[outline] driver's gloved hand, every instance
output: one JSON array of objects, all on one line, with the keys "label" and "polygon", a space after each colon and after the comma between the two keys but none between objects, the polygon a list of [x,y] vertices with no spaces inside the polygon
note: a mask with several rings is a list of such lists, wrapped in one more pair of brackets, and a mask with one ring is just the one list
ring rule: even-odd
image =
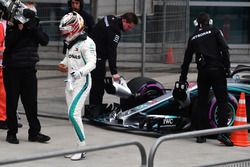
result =
[{"label": "driver's gloved hand", "polygon": [[231,72],[230,68],[226,68],[224,69],[226,77],[226,78],[230,78],[231,76]]},{"label": "driver's gloved hand", "polygon": [[185,101],[187,97],[186,91],[188,87],[188,82],[186,81],[176,81],[175,84],[175,86],[172,93],[174,99],[178,101]]}]

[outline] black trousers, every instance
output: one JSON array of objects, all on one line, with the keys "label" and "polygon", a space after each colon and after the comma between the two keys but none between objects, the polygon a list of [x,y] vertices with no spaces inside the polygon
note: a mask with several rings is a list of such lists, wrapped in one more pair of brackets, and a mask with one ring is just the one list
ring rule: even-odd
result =
[{"label": "black trousers", "polygon": [[104,80],[106,73],[106,60],[97,60],[96,67],[91,73],[92,81],[92,86],[90,91],[89,100],[89,104],[96,105],[101,105],[103,101],[104,91]]},{"label": "black trousers", "polygon": [[199,70],[198,75],[197,81],[198,85],[198,106],[197,111],[193,117],[194,127],[196,130],[200,130],[205,128],[204,126],[203,128],[204,122],[208,122],[208,101],[210,88],[212,87],[212,89],[216,98],[218,106],[218,125],[219,127],[223,127],[227,126],[228,114],[229,110],[228,101],[227,84],[225,72],[223,69],[205,69]]},{"label": "black trousers", "polygon": [[18,105],[19,97],[21,97],[21,101],[23,105],[25,112],[29,125],[29,130],[28,132],[30,136],[35,136],[40,132],[41,128],[40,122],[39,121],[37,117],[37,112],[38,108],[37,103],[37,83],[36,70],[33,66],[28,68],[5,68],[3,69],[3,73],[4,83],[6,91],[6,103],[7,117],[8,135],[16,135],[18,132],[17,109]]}]

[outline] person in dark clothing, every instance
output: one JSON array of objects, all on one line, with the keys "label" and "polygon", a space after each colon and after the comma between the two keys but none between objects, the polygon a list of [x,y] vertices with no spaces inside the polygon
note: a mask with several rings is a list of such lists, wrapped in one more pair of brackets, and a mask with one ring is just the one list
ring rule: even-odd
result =
[{"label": "person in dark clothing", "polygon": [[[179,81],[182,84],[187,82],[187,75],[190,63],[191,63],[193,55],[194,53],[196,56],[196,60],[198,71],[197,83],[198,85],[198,105],[197,112],[193,114],[192,118],[194,129],[199,130],[204,129],[203,124],[208,114],[208,99],[211,86],[215,95],[218,105],[218,126],[223,127],[227,126],[228,115],[229,109],[228,103],[227,82],[226,78],[230,76],[230,69],[229,48],[224,39],[222,32],[218,29],[212,25],[212,21],[207,13],[201,12],[195,21],[196,23],[196,29],[192,36],[189,39],[186,51],[185,52],[184,61],[181,67],[181,73]],[[227,146],[234,146],[228,134],[219,134],[217,139]],[[206,142],[206,138],[202,136],[197,138],[197,143],[202,143]]]},{"label": "person in dark clothing", "polygon": [[[41,127],[37,114],[38,107],[37,102],[37,89],[36,64],[39,60],[38,51],[39,44],[44,46],[48,44],[49,40],[48,35],[43,32],[39,24],[39,20],[37,16],[29,19],[29,21],[23,24],[14,19],[12,24],[8,24],[6,31],[5,44],[5,50],[3,56],[3,72],[4,84],[6,91],[7,124],[8,128],[6,142],[14,144],[19,144],[19,141],[16,135],[18,132],[17,111],[19,96],[21,97],[21,101],[23,105],[29,125],[28,136],[28,140],[34,142],[46,142],[50,140],[50,137],[40,133]],[[32,10],[36,13],[33,2],[24,3]]]},{"label": "person in dark clothing", "polygon": [[86,33],[87,32],[88,34],[91,33],[92,29],[94,25],[94,20],[93,16],[92,16],[84,10],[83,11],[84,5],[84,1],[82,0],[68,0],[68,4],[69,12],[75,11],[79,14],[81,15],[84,20],[85,28],[84,28]]},{"label": "person in dark clothing", "polygon": [[90,33],[90,37],[94,40],[95,44],[96,44],[97,58],[96,68],[91,72],[92,78],[92,87],[90,93],[90,97],[89,101],[90,105],[94,105],[98,108],[102,106],[103,97],[104,93],[104,80],[106,73],[106,61],[108,60],[110,72],[114,81],[120,81],[120,76],[118,73],[116,64],[117,62],[117,46],[120,40],[121,36],[121,31],[127,32],[132,29],[138,24],[138,20],[137,16],[133,13],[126,13],[119,17],[111,15],[106,16],[99,21],[93,28],[92,33]]},{"label": "person in dark clothing", "polygon": [[[84,10],[84,1],[82,0],[68,0],[68,9],[70,9],[66,12],[69,13],[73,11],[74,11],[81,15],[84,21],[84,28],[86,33],[89,34],[92,32],[92,29],[94,25],[94,20],[93,16],[88,13]],[[63,54],[66,54],[67,46],[67,45],[64,40],[63,50]]]}]

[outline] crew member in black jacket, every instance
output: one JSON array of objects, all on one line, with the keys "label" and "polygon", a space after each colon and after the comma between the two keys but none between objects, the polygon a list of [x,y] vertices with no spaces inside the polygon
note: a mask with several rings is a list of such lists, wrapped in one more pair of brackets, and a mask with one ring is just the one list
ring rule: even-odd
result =
[{"label": "crew member in black jacket", "polygon": [[[6,91],[7,123],[8,129],[6,141],[13,144],[19,144],[19,141],[16,135],[18,132],[17,113],[16,113],[18,105],[19,96],[21,97],[21,101],[23,105],[29,125],[28,138],[29,141],[38,142],[46,142],[50,140],[50,137],[40,133],[41,129],[41,126],[37,116],[38,105],[37,104],[37,89],[36,64],[39,60],[38,49],[39,44],[44,46],[48,44],[49,40],[48,35],[44,33],[39,25],[39,19],[35,16],[31,18],[30,17],[29,21],[23,24],[16,20],[14,20],[12,25],[8,20],[9,25],[7,27],[5,41],[5,45],[6,47],[3,56],[3,73],[4,83]],[[36,13],[35,9],[32,3],[31,4],[27,3],[26,6],[30,5],[30,7]]]},{"label": "crew member in black jacket", "polygon": [[[181,83],[187,82],[187,75],[190,63],[192,59],[194,52],[196,56],[196,61],[198,69],[198,76],[197,80],[198,88],[198,104],[197,113],[195,113],[192,119],[195,130],[199,130],[204,129],[203,125],[206,120],[208,113],[208,99],[211,86],[214,92],[218,105],[218,123],[219,127],[223,127],[227,126],[228,115],[229,109],[228,102],[227,83],[226,79],[230,74],[230,69],[229,50],[228,46],[225,41],[223,35],[221,31],[213,26],[208,14],[203,12],[199,14],[196,20],[196,29],[193,35],[189,39],[187,48],[185,52],[184,61],[181,67],[181,75],[179,81]],[[234,146],[228,134],[218,134],[218,140],[225,144],[227,146]],[[198,137],[196,142],[201,143],[206,142],[206,137]]]},{"label": "crew member in black jacket", "polygon": [[96,67],[91,73],[92,77],[92,87],[90,93],[90,99],[89,103],[98,107],[102,107],[101,106],[103,100],[104,90],[104,80],[106,73],[106,61],[108,60],[110,72],[114,81],[120,81],[120,76],[118,73],[116,64],[117,62],[117,46],[120,40],[121,36],[121,31],[127,32],[132,29],[138,24],[138,20],[137,16],[133,13],[126,13],[119,17],[111,15],[106,16],[99,21],[93,28],[92,32],[90,36],[94,41],[96,45],[97,56],[97,60]]}]

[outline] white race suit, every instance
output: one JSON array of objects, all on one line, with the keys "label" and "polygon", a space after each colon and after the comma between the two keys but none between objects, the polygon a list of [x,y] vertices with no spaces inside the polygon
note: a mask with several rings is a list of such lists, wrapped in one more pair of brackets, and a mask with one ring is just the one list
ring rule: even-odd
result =
[{"label": "white race suit", "polygon": [[[88,95],[92,84],[90,72],[95,68],[96,60],[96,48],[95,44],[91,38],[87,37],[87,40],[80,40],[74,44],[71,48],[69,48],[65,57],[61,63],[68,67],[68,77],[65,90],[67,106],[68,106],[68,115],[71,122],[76,133],[77,138],[78,138],[77,142],[79,146],[85,145],[85,137],[83,125],[82,120],[82,111],[84,108],[84,104],[86,99]],[[81,76],[76,79],[72,76],[72,72],[80,72]]]}]

